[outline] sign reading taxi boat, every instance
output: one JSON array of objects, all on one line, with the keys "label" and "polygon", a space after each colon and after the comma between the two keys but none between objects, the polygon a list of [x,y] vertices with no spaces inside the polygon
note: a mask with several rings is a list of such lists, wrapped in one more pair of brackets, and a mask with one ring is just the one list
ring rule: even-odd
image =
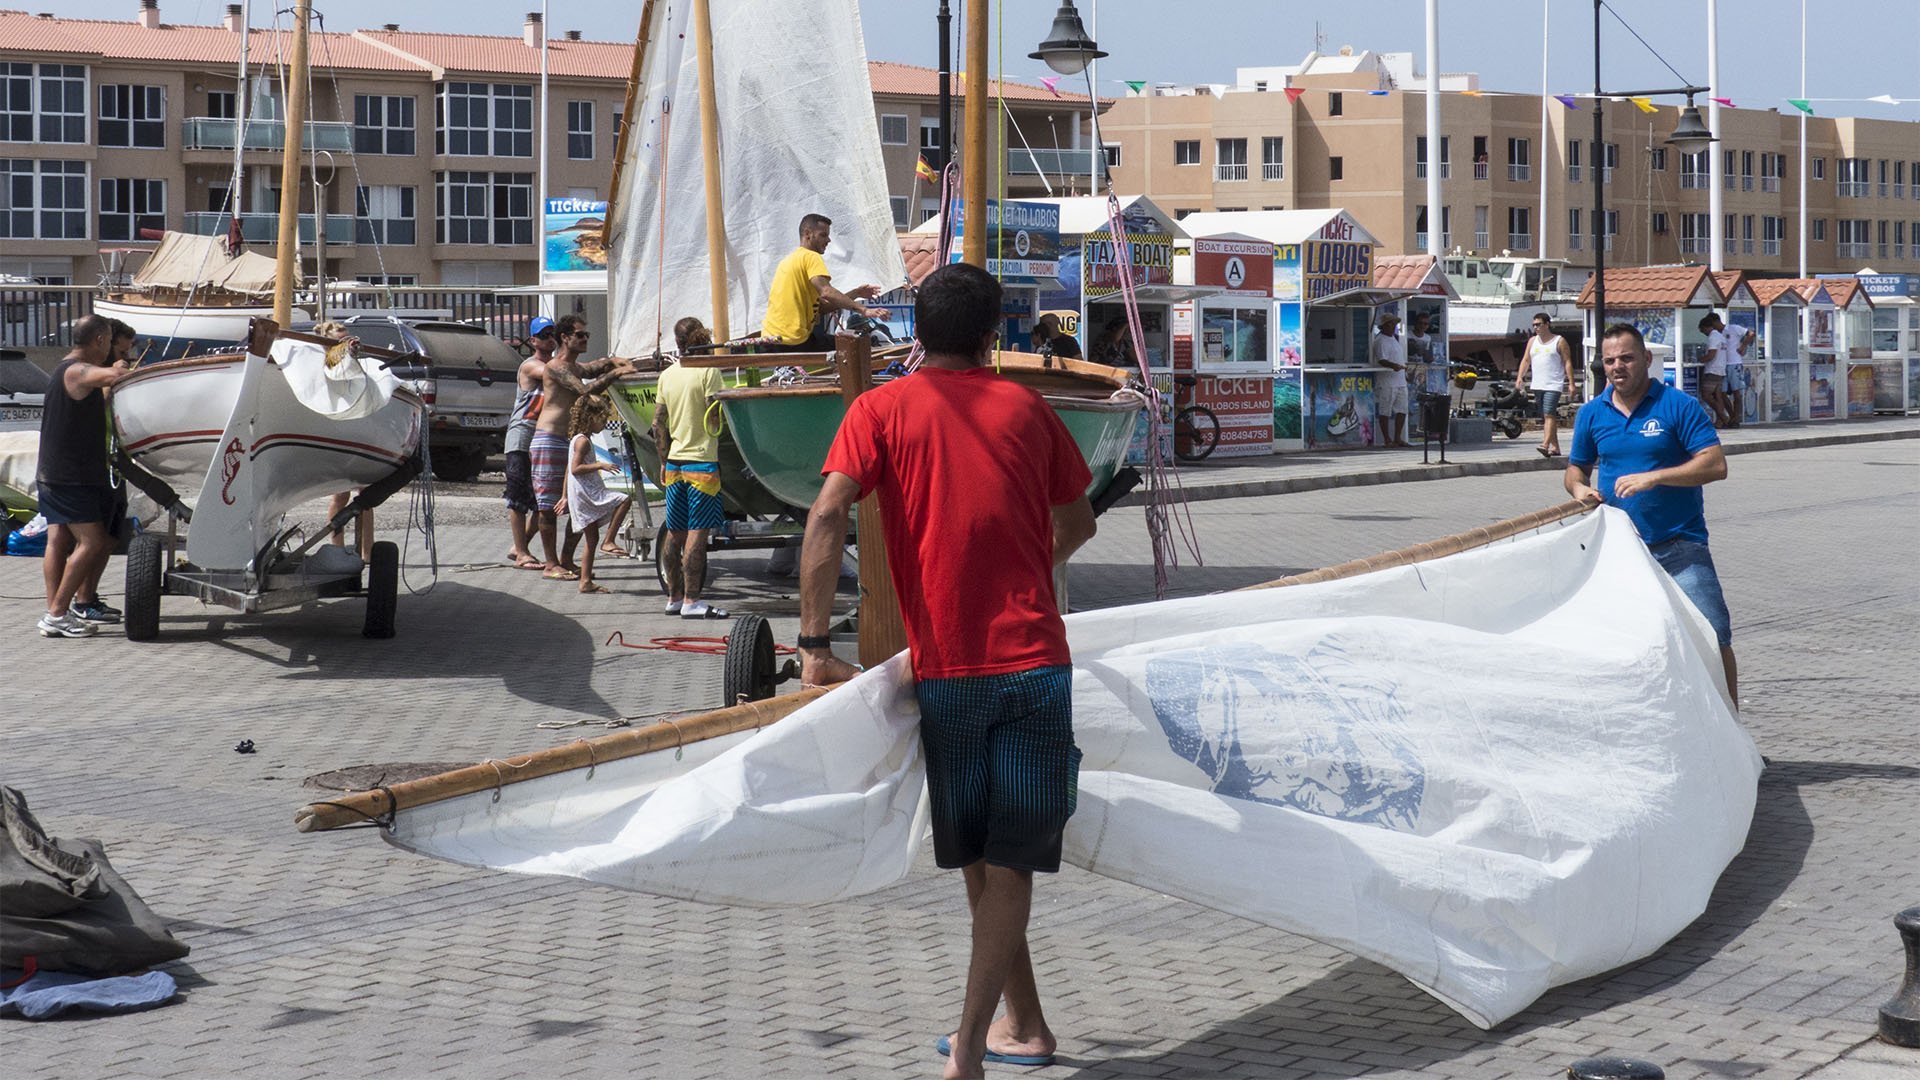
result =
[{"label": "sign reading taxi boat", "polygon": [[[1060,246],[1059,207],[1051,203],[988,200],[988,270],[1004,283],[1014,285],[1050,285],[1058,272]],[[954,200],[955,242],[949,261],[961,262],[961,242],[966,226],[963,201]]]},{"label": "sign reading taxi boat", "polygon": [[1302,245],[1301,264],[1304,286],[1304,300],[1309,304],[1346,292],[1371,287],[1373,266],[1373,244],[1350,217],[1343,213],[1324,225],[1317,234]]}]

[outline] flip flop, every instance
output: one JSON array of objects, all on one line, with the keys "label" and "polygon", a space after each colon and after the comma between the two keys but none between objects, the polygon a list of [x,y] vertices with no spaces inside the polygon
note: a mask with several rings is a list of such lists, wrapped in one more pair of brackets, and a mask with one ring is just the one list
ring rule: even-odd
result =
[{"label": "flip flop", "polygon": [[681,618],[692,620],[715,619],[726,619],[731,617],[729,613],[723,609],[709,606],[703,612],[689,612],[683,609],[681,613]]},{"label": "flip flop", "polygon": [[524,570],[535,570],[544,569],[545,564],[540,560],[536,558],[529,558],[525,560],[508,560],[514,568]]},{"label": "flip flop", "polygon": [[563,570],[545,572],[542,577],[547,580],[556,580],[577,581],[579,576],[577,572],[571,572]]},{"label": "flip flop", "polygon": [[681,604],[677,603],[672,603],[665,606],[664,614],[668,616],[679,616],[681,613]]},{"label": "flip flop", "polygon": [[1536,447],[1537,452],[1544,458],[1550,458],[1554,456],[1547,447],[1541,446],[1543,447]]},{"label": "flip flop", "polygon": [[621,548],[616,548],[600,547],[597,550],[600,555],[606,557],[622,559],[634,558],[632,554]]},{"label": "flip flop", "polygon": [[578,590],[583,594],[610,594],[612,590],[602,585],[594,584],[589,587]]},{"label": "flip flop", "polygon": [[[1054,1055],[1033,1055],[1001,1054],[987,1049],[984,1060],[990,1063],[1036,1067],[1053,1065],[1055,1061]],[[942,1056],[950,1056],[951,1052],[950,1040],[948,1036],[941,1036],[936,1042],[936,1050]]]}]

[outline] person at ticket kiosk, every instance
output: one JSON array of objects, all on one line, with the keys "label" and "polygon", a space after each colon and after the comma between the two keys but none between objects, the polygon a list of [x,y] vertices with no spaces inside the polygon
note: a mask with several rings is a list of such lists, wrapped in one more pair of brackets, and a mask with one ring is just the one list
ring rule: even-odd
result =
[{"label": "person at ticket kiosk", "polygon": [[1405,438],[1408,406],[1406,349],[1398,334],[1400,318],[1390,312],[1380,315],[1370,346],[1370,358],[1373,365],[1385,370],[1375,379],[1375,403],[1381,429],[1386,436],[1383,445],[1395,447],[1410,447]]}]

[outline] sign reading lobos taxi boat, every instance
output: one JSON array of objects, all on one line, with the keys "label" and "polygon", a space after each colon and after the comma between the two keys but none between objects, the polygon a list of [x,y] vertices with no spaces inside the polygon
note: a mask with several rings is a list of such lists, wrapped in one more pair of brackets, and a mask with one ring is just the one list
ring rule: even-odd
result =
[{"label": "sign reading lobos taxi boat", "polygon": [[1369,287],[1372,281],[1373,245],[1352,219],[1343,213],[1322,227],[1317,234],[1303,245],[1302,262],[1305,302],[1312,303],[1343,293]]},{"label": "sign reading lobos taxi boat", "polygon": [[[1129,213],[1123,220],[1130,257],[1134,285],[1171,284],[1173,279],[1173,236],[1160,230],[1151,219]],[[1116,272],[1118,258],[1117,245],[1109,228],[1085,234],[1083,241],[1084,294],[1089,300],[1119,292],[1121,284]]]},{"label": "sign reading lobos taxi boat", "polygon": [[[1060,208],[1052,203],[988,200],[987,206],[989,254],[987,269],[1009,285],[1033,286],[1051,283],[1058,273],[1060,246]],[[955,228],[955,242],[949,262],[962,262],[961,244],[966,226],[963,200],[954,200],[952,212]]]}]

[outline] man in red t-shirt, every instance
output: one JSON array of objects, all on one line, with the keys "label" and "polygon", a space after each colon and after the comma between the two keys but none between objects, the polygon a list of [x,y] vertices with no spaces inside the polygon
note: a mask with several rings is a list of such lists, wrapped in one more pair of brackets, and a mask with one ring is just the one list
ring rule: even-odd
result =
[{"label": "man in red t-shirt", "polygon": [[[851,405],[824,466],[825,484],[811,511],[801,559],[803,681],[821,685],[850,678],[854,670],[827,649],[827,630],[849,510],[864,496],[877,490],[890,569],[901,607],[917,682],[937,863],[963,870],[974,921],[972,955],[959,1030],[937,1044],[950,1055],[946,1077],[981,1076],[984,1061],[1050,1064],[1056,1042],[1043,1017],[1026,940],[1033,872],[1058,871],[1063,827],[1071,814],[1080,754],[1071,737],[1070,657],[1053,587],[1053,570],[1095,533],[1087,467],[1065,426],[1037,393],[997,374],[988,365],[1002,316],[1000,283],[979,268],[958,263],[936,270],[920,287],[915,328],[927,355],[918,372],[866,392]],[[992,1023],[1003,994],[1007,1016]]]}]

